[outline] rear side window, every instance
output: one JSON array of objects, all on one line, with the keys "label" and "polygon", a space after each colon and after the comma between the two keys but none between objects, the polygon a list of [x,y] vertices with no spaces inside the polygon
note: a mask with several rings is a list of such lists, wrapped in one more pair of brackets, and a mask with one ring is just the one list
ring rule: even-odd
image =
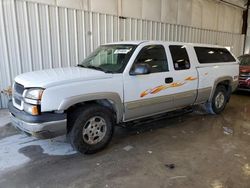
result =
[{"label": "rear side window", "polygon": [[190,62],[187,51],[186,50],[185,46],[181,45],[170,45],[169,47],[173,62],[175,70],[185,70],[190,68]]},{"label": "rear side window", "polygon": [[200,47],[194,47],[198,60],[201,63],[217,63],[232,62],[236,61],[234,57],[231,54],[226,48],[218,48]]},{"label": "rear side window", "polygon": [[160,45],[153,45],[151,46],[147,46],[142,49],[139,54],[135,62],[135,64],[139,64],[143,63],[144,64],[148,64],[151,68],[151,73],[164,72],[168,71],[168,64],[164,47]]}]

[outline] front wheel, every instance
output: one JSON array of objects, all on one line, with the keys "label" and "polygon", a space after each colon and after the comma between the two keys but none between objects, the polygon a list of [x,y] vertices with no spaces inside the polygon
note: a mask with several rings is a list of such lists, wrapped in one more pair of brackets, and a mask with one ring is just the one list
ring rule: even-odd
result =
[{"label": "front wheel", "polygon": [[73,122],[72,128],[68,134],[71,144],[75,149],[81,153],[86,154],[90,154],[95,153],[100,150],[106,147],[110,141],[112,137],[113,133],[113,120],[111,111],[108,109],[99,105],[91,105],[81,108],[74,112],[71,118],[76,118],[69,122]]},{"label": "front wheel", "polygon": [[226,89],[223,85],[218,85],[216,89],[212,99],[211,102],[207,103],[206,105],[206,109],[209,113],[214,114],[219,114],[225,109],[228,99],[228,93]]}]

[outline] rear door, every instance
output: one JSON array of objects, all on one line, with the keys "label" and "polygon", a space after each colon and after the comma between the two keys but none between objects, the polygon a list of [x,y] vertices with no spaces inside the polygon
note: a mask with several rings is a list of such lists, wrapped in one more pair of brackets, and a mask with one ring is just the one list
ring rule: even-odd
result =
[{"label": "rear door", "polygon": [[197,70],[195,66],[195,58],[192,57],[192,51],[190,46],[182,45],[169,45],[169,52],[171,56],[171,63],[173,67],[172,74],[173,78],[174,76],[174,81],[171,89],[175,91],[176,94],[174,95],[173,100],[173,108],[179,108],[187,106],[194,103],[197,96],[198,80],[198,75]]}]

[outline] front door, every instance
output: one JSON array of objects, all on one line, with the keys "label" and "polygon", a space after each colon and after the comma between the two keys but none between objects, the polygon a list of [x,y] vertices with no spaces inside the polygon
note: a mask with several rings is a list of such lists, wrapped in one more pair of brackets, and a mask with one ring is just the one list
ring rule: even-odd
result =
[{"label": "front door", "polygon": [[[191,67],[187,53],[185,48],[181,48],[181,46],[174,46],[174,51],[173,49],[169,51],[168,47],[161,45],[150,45],[142,48],[134,62],[133,66],[137,64],[148,64],[151,69],[151,73],[143,75],[124,75],[124,85],[125,121],[127,121],[139,118],[157,114],[187,105],[189,103],[193,103],[196,97],[197,79],[197,73],[195,69]],[[176,56],[176,55],[180,57],[172,60],[171,56]]]}]

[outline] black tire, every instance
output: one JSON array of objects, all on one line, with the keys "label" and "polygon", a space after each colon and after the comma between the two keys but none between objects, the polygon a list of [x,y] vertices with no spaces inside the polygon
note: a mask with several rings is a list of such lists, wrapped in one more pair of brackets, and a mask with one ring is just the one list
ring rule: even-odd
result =
[{"label": "black tire", "polygon": [[[68,131],[68,137],[73,148],[79,152],[83,154],[92,154],[97,152],[101,150],[107,146],[110,141],[112,137],[114,128],[114,124],[112,112],[108,109],[102,106],[95,104],[91,104],[93,105],[89,105],[82,107],[79,108],[69,115],[68,120],[72,124],[68,126],[72,128]],[[92,135],[91,134],[88,138],[88,135],[93,133],[90,133],[90,131],[95,132],[99,130],[101,133],[101,129],[97,129],[93,123],[93,129],[91,129],[92,125],[90,122],[94,117],[95,121],[93,122],[97,123],[96,120],[100,119],[100,122],[103,121],[106,123],[105,128],[105,133],[102,132],[102,136],[97,138],[99,139],[102,138],[96,143],[87,143],[93,140],[89,138],[96,138],[98,135],[91,137]],[[88,131],[84,136],[83,132],[84,130]],[[104,125],[102,125],[102,127],[104,131]],[[88,128],[88,127],[92,130],[87,130]],[[97,139],[96,139],[93,141],[97,141]],[[93,130],[95,127],[94,131]]]},{"label": "black tire", "polygon": [[[226,86],[220,85],[218,86],[217,87],[213,96],[211,102],[207,103],[206,105],[206,109],[208,113],[215,114],[220,114],[225,108],[229,98],[228,93],[225,87]],[[217,101],[216,103],[217,100],[218,102],[218,97],[220,97],[221,95],[221,101],[219,106]]]}]

